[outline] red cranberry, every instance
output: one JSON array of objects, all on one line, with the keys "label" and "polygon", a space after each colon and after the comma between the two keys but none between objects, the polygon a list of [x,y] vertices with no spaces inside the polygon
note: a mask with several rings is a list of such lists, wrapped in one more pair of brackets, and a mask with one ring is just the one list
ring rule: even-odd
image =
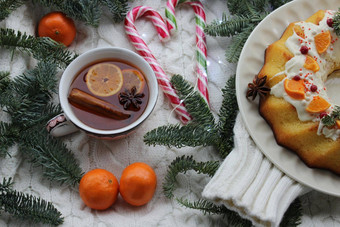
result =
[{"label": "red cranberry", "polygon": [[303,46],[300,48],[300,52],[305,55],[307,54],[309,49],[308,48],[307,46]]},{"label": "red cranberry", "polygon": [[325,113],[327,112],[323,112],[321,113],[320,114],[320,119],[321,119],[329,114]]},{"label": "red cranberry", "polygon": [[310,90],[313,92],[317,91],[317,89],[318,89],[316,85],[312,84],[314,85],[311,85]]},{"label": "red cranberry", "polygon": [[333,19],[332,18],[328,18],[327,20],[327,24],[329,27],[333,27]]},{"label": "red cranberry", "polygon": [[293,80],[299,81],[300,80],[300,76],[299,75],[295,75],[293,78]]}]

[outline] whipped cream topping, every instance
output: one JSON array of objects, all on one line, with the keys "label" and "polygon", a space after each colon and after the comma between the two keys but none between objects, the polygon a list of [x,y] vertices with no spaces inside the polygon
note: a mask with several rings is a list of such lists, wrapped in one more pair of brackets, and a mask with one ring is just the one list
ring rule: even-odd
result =
[{"label": "whipped cream topping", "polygon": [[[324,134],[326,138],[329,138],[335,140],[339,137],[340,131],[337,127],[329,128],[323,125],[321,120],[320,113],[313,114],[307,111],[306,108],[313,99],[314,96],[319,96],[328,101],[332,105],[324,112],[330,115],[335,106],[327,95],[324,81],[326,81],[327,77],[334,69],[340,65],[340,43],[339,38],[335,33],[334,29],[327,24],[327,19],[333,19],[336,12],[332,10],[327,10],[323,19],[319,23],[319,25],[302,21],[294,24],[300,26],[304,33],[304,37],[299,36],[296,32],[286,40],[285,45],[294,56],[285,65],[285,69],[273,77],[285,74],[287,79],[293,79],[297,74],[304,80],[305,88],[305,99],[295,99],[288,95],[284,87],[285,78],[280,82],[271,88],[271,94],[277,97],[281,97],[294,106],[301,121],[310,121],[319,122],[318,135]],[[313,38],[318,34],[329,31],[331,35],[331,43],[325,52],[320,54],[318,52]],[[315,72],[304,67],[307,55],[313,57],[321,68]],[[308,55],[302,54],[300,50],[302,46],[308,47]],[[318,89],[315,91],[311,91],[311,86],[316,85]]]}]

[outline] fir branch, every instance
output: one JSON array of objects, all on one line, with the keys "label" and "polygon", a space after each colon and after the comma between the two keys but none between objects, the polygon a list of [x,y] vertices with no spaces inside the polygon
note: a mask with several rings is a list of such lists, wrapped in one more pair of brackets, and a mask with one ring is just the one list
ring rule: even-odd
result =
[{"label": "fir branch", "polygon": [[193,118],[193,122],[203,125],[208,125],[213,126],[214,124],[214,118],[210,110],[208,105],[197,91],[194,91],[194,88],[186,81],[185,81],[183,77],[179,75],[173,75],[171,79],[171,82],[175,89],[180,99],[183,100],[188,111]]},{"label": "fir branch", "polygon": [[222,89],[223,95],[223,99],[220,111],[218,117],[219,115],[218,129],[220,136],[218,147],[219,152],[222,158],[225,158],[231,151],[234,146],[234,135],[233,130],[235,123],[236,118],[238,111],[238,106],[236,96],[236,90],[235,79],[236,75],[232,75],[228,80],[224,89]]},{"label": "fir branch", "polygon": [[241,52],[246,41],[253,30],[254,28],[254,26],[250,26],[248,27],[240,33],[232,37],[232,45],[229,46],[226,52],[226,60],[232,63],[236,63],[239,59]]},{"label": "fir branch", "polygon": [[247,27],[248,23],[250,23],[252,19],[249,15],[243,16],[244,15],[229,16],[228,17],[226,13],[223,13],[221,21],[217,20],[214,20],[211,24],[206,26],[205,30],[205,33],[211,36],[227,36],[227,37],[235,35],[239,33],[245,28]]},{"label": "fir branch", "polygon": [[292,227],[300,225],[301,223],[302,209],[301,202],[299,199],[295,199],[291,205],[289,207],[285,213],[281,221],[280,226],[281,227]]},{"label": "fir branch", "polygon": [[28,138],[21,142],[19,146],[19,151],[24,153],[27,158],[36,166],[40,166],[43,167],[43,175],[51,181],[57,182],[61,184],[61,185],[65,184],[71,186],[79,185],[78,184],[83,174],[83,173],[79,166],[78,162],[75,158],[72,152],[68,150],[65,144],[63,144],[61,140],[50,137],[45,130],[43,132],[41,126],[34,129],[28,130],[23,133],[23,138]]},{"label": "fir branch", "polygon": [[335,15],[333,19],[333,27],[335,31],[337,36],[340,36],[340,8],[339,8]]},{"label": "fir branch", "polygon": [[9,16],[9,14],[13,12],[13,11],[19,7],[24,4],[24,0],[4,0],[0,1],[0,21],[4,20],[5,18]]},{"label": "fir branch", "polygon": [[128,5],[127,0],[100,0],[101,4],[108,7],[108,8],[112,15],[114,23],[115,22],[119,22],[124,20],[128,10]]},{"label": "fir branch", "polygon": [[163,145],[169,147],[173,147],[180,148],[186,146],[194,147],[199,146],[207,146],[215,144],[217,138],[216,133],[217,135],[216,129],[212,127],[198,124],[190,123],[184,126],[176,125],[172,125],[162,126],[152,130],[144,135],[144,142],[148,145]]},{"label": "fir branch", "polygon": [[185,173],[189,170],[194,170],[199,174],[206,174],[211,177],[217,170],[219,166],[219,162],[218,161],[196,162],[193,158],[192,156],[181,156],[172,161],[173,162],[169,165],[167,173],[165,177],[165,181],[163,183],[163,191],[164,195],[168,198],[173,198],[174,194],[173,193],[175,189],[176,177],[179,173]]},{"label": "fir branch", "polygon": [[190,200],[179,198],[181,199],[177,199],[177,202],[185,207],[202,211],[204,215],[205,214],[212,214],[223,215],[224,218],[227,219],[229,227],[230,226],[238,226],[243,227],[252,226],[252,224],[249,220],[243,219],[239,216],[239,214],[233,211],[229,210],[224,206],[223,205],[219,206],[218,206],[207,200],[202,199],[198,199],[200,200],[193,202],[188,201]]},{"label": "fir branch", "polygon": [[269,2],[273,10],[291,1],[292,0],[269,0]]},{"label": "fir branch", "polygon": [[16,49],[27,54],[31,55],[38,60],[49,61],[55,63],[60,67],[65,67],[78,56],[71,52],[66,50],[64,45],[56,42],[49,38],[45,37],[40,37],[36,38],[30,35],[9,29],[0,28],[0,47],[2,47],[13,51]]},{"label": "fir branch", "polygon": [[20,135],[20,133],[17,127],[10,123],[2,122],[0,122],[0,145],[1,143],[0,150],[0,157],[4,157],[7,155],[9,155],[8,150],[11,147],[15,144]]},{"label": "fir branch", "polygon": [[0,210],[7,212],[15,217],[23,220],[27,220],[33,223],[41,223],[48,224],[56,226],[63,223],[63,217],[61,217],[61,213],[55,208],[51,202],[48,202],[37,197],[14,190],[11,187],[12,183],[10,177],[7,181],[5,177],[2,184],[0,184]]},{"label": "fir branch", "polygon": [[8,86],[10,82],[10,77],[9,79],[10,73],[11,72],[0,72],[0,96]]}]

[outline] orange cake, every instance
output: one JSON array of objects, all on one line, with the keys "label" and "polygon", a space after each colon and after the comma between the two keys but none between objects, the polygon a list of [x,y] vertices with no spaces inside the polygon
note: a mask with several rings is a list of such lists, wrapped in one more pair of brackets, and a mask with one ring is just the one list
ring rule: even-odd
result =
[{"label": "orange cake", "polygon": [[328,169],[340,175],[340,108],[332,103],[326,92],[324,83],[328,76],[335,70],[340,69],[340,42],[333,28],[333,19],[336,12],[331,10],[320,10],[305,21],[296,22],[289,25],[279,40],[268,46],[265,53],[265,61],[264,65],[259,73],[258,78],[266,77],[266,86],[270,88],[270,93],[266,96],[262,96],[260,100],[259,112],[271,127],[274,133],[277,143],[293,151],[310,167]]}]

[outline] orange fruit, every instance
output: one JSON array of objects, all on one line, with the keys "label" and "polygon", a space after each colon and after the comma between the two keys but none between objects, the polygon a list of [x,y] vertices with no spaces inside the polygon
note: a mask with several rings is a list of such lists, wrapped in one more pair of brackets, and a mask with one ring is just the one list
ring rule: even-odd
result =
[{"label": "orange fruit", "polygon": [[154,171],[150,166],[146,164],[141,162],[137,162],[130,165],[125,168],[122,173],[120,180],[120,184],[119,188],[122,198],[128,203],[135,206],[141,206],[149,202],[152,198],[154,194],[156,188],[157,180],[156,175]]},{"label": "orange fruit", "polygon": [[321,33],[320,33],[315,36],[314,39],[316,48],[318,53],[321,54],[325,52],[328,48],[331,42],[331,36],[330,31],[325,32]]},{"label": "orange fruit", "polygon": [[122,72],[119,67],[114,64],[110,63],[100,63],[91,67],[88,72],[86,76],[86,83],[89,90],[94,94],[98,96],[106,97],[109,96],[116,94],[121,88],[123,84],[123,79]]},{"label": "orange fruit", "polygon": [[306,58],[304,66],[305,68],[314,72],[320,71],[319,70],[320,68],[318,64],[311,56],[307,55]]},{"label": "orange fruit", "polygon": [[336,125],[339,129],[340,127],[340,120],[336,120]]},{"label": "orange fruit", "polygon": [[307,107],[306,110],[307,111],[311,113],[320,113],[328,109],[331,105],[330,103],[323,98],[319,96],[314,96],[313,99]]},{"label": "orange fruit", "polygon": [[304,81],[302,80],[296,80],[286,79],[284,82],[284,87],[287,94],[291,97],[298,100],[306,98],[305,97],[305,88]]},{"label": "orange fruit", "polygon": [[298,25],[294,25],[293,29],[296,34],[300,37],[304,39],[305,38],[305,34],[301,27]]},{"label": "orange fruit", "polygon": [[145,80],[143,75],[142,75],[140,71],[133,69],[123,69],[122,72],[124,80],[123,86],[122,89],[126,89],[130,90],[134,87],[136,87],[136,93],[138,93],[142,92],[143,89],[145,84]]},{"label": "orange fruit", "polygon": [[38,36],[41,37],[49,37],[54,40],[58,42],[62,43],[66,46],[69,46],[73,41],[76,35],[76,28],[74,23],[72,19],[66,16],[64,13],[60,12],[51,12],[42,17],[38,25]]},{"label": "orange fruit", "polygon": [[79,192],[80,196],[85,204],[89,207],[93,209],[99,210],[103,210],[109,208],[116,201],[118,194],[119,187],[118,182],[115,176],[110,172],[106,170],[102,169],[95,169],[86,173],[82,178],[79,185]]}]

